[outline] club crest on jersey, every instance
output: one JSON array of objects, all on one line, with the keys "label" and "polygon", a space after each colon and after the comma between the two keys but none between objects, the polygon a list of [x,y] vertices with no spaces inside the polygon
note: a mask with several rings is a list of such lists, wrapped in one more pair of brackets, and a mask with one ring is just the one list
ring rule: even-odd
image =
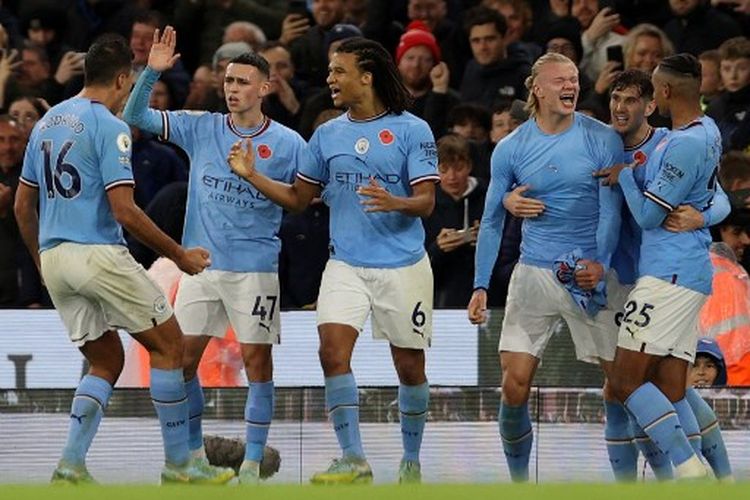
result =
[{"label": "club crest on jersey", "polygon": [[117,146],[120,151],[124,153],[129,151],[131,147],[131,140],[127,133],[120,133],[116,139]]},{"label": "club crest on jersey", "polygon": [[386,146],[392,144],[395,138],[392,132],[388,129],[383,129],[378,134],[381,144],[386,145]]},{"label": "club crest on jersey", "polygon": [[166,297],[162,296],[161,296],[155,299],[153,306],[154,311],[159,314],[161,314],[165,312],[167,308],[167,302]]},{"label": "club crest on jersey", "polygon": [[370,144],[368,140],[366,138],[362,137],[356,141],[354,149],[359,154],[365,154],[369,150]]},{"label": "club crest on jersey", "polygon": [[268,145],[264,144],[262,144],[257,147],[257,151],[258,155],[261,159],[269,159],[272,155],[273,154],[271,149]]}]

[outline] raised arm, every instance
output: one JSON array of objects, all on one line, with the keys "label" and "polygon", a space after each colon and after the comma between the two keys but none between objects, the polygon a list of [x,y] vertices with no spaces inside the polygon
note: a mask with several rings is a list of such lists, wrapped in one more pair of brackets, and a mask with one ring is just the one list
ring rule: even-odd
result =
[{"label": "raised arm", "polygon": [[168,131],[164,130],[165,122],[161,112],[149,108],[150,95],[154,85],[161,73],[172,67],[180,56],[179,54],[174,54],[176,43],[176,32],[171,26],[167,26],[161,37],[158,28],[154,33],[153,43],[150,52],[147,66],[137,81],[123,111],[123,119],[129,124],[144,130],[164,137]]}]

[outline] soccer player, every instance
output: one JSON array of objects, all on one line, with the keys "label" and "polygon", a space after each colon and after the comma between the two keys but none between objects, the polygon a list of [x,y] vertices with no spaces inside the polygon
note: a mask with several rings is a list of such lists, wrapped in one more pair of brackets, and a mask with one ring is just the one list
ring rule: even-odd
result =
[{"label": "soccer player", "polygon": [[512,481],[527,481],[529,459],[533,437],[528,408],[530,386],[541,356],[559,318],[563,318],[568,323],[579,359],[609,367],[614,356],[616,338],[597,331],[592,320],[571,298],[566,288],[558,282],[552,269],[555,260],[576,250],[581,252],[580,268],[575,275],[576,284],[582,289],[594,290],[603,279],[616,246],[620,224],[621,198],[618,192],[600,186],[592,174],[613,160],[621,160],[623,149],[619,136],[604,124],[574,111],[579,93],[578,70],[573,62],[562,54],[548,53],[537,60],[526,83],[529,93],[527,106],[533,117],[499,142],[493,153],[491,180],[479,234],[476,256],[475,289],[468,307],[469,318],[474,324],[486,321],[487,288],[500,243],[505,215],[502,199],[514,184],[531,186],[527,193],[543,205],[543,214],[525,220],[520,259],[511,278],[499,349],[502,369],[502,401],[499,411],[500,433]]},{"label": "soccer player", "polygon": [[611,389],[616,398],[626,405],[644,431],[675,466],[679,477],[704,477],[706,470],[689,440],[688,435],[700,434],[700,429],[685,395],[688,364],[694,359],[699,311],[711,287],[712,270],[708,252],[711,237],[705,228],[684,232],[673,232],[662,226],[668,214],[684,203],[705,212],[711,207],[716,189],[716,179],[721,151],[721,139],[716,125],[701,113],[700,94],[701,64],[691,55],[681,54],[663,59],[652,76],[659,113],[672,119],[672,131],[657,144],[646,164],[642,188],[638,185],[632,169],[625,163],[606,169],[606,184],[620,184],[631,214],[643,231],[638,264],[639,274],[635,287],[630,293],[622,315],[615,361],[610,379]]},{"label": "soccer player", "polygon": [[71,339],[90,363],[89,373],[81,380],[73,400],[68,438],[60,461],[52,476],[53,482],[81,483],[94,481],[85,467],[85,457],[124,364],[123,349],[116,329],[125,329],[151,353],[151,396],[161,425],[166,461],[160,477],[163,482],[224,483],[234,476],[233,470],[211,467],[191,459],[188,446],[188,407],[182,373],[182,334],[164,294],[127,252],[121,226],[159,253],[173,260],[186,274],[198,274],[210,265],[209,252],[201,247],[185,249],[167,236],[134,204],[130,130],[116,115],[122,108],[132,86],[131,63],[133,55],[122,36],[104,36],[94,43],[86,54],[84,87],[80,94],[51,108],[34,128],[25,155],[15,209],[23,238],[35,260]]},{"label": "soccer player", "polygon": [[[419,454],[428,407],[429,389],[425,373],[425,351],[431,340],[433,285],[432,272],[424,248],[424,231],[419,217],[429,216],[434,206],[435,186],[437,179],[435,142],[427,123],[407,112],[408,93],[389,54],[379,43],[357,37],[343,42],[331,56],[327,81],[335,106],[348,108],[347,113],[317,128],[309,144],[310,161],[302,166],[293,185],[272,181],[260,171],[253,155],[244,151],[238,141],[228,158],[233,169],[269,198],[289,210],[302,211],[320,191],[330,208],[331,256],[323,275],[317,309],[321,364],[325,375],[326,403],[343,455],[325,471],[312,476],[312,483],[351,483],[372,481],[372,472],[365,458],[359,431],[359,401],[357,387],[350,364],[355,341],[371,312],[374,337],[388,340],[399,381],[399,404],[404,452],[399,471],[400,482],[418,482],[421,478]],[[253,142],[245,140],[248,149]]]},{"label": "soccer player", "polygon": [[265,59],[254,53],[246,53],[232,59],[227,68],[223,82],[228,114],[193,112],[159,112],[148,108],[149,95],[161,72],[168,70],[177,59],[175,54],[176,32],[167,26],[161,38],[155,33],[147,67],[139,79],[125,108],[124,119],[133,125],[165,138],[183,148],[191,158],[191,169],[183,244],[206,247],[212,254],[212,268],[196,276],[185,276],[181,279],[175,305],[177,319],[186,333],[184,369],[190,413],[190,447],[194,456],[205,459],[201,426],[204,399],[197,371],[201,357],[211,337],[223,337],[229,323],[237,334],[249,383],[249,389],[245,407],[246,437],[245,458],[240,468],[240,483],[255,484],[259,481],[259,468],[273,413],[274,387],[272,375],[272,345],[280,342],[279,286],[277,273],[280,242],[278,235],[283,210],[234,174],[225,160],[233,143],[242,138],[253,139],[256,168],[276,181],[291,182],[306,144],[297,133],[267,118],[261,111],[261,103],[269,88],[269,65]]}]

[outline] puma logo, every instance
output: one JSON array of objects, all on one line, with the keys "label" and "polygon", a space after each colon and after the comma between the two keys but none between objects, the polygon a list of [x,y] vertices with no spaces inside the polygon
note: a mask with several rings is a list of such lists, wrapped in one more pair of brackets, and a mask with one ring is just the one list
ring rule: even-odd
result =
[{"label": "puma logo", "polygon": [[82,424],[83,419],[87,416],[85,415],[78,415],[72,414],[71,413],[70,418],[76,419],[78,421],[79,425]]}]

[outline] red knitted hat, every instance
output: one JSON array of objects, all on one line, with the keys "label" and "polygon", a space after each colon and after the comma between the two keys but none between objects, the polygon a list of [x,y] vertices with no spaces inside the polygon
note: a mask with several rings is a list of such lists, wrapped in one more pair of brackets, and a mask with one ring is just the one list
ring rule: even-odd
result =
[{"label": "red knitted hat", "polygon": [[396,50],[396,64],[398,64],[406,51],[413,47],[421,45],[427,47],[430,51],[436,64],[441,61],[441,52],[437,42],[434,36],[423,22],[417,20],[410,23],[401,38]]}]

